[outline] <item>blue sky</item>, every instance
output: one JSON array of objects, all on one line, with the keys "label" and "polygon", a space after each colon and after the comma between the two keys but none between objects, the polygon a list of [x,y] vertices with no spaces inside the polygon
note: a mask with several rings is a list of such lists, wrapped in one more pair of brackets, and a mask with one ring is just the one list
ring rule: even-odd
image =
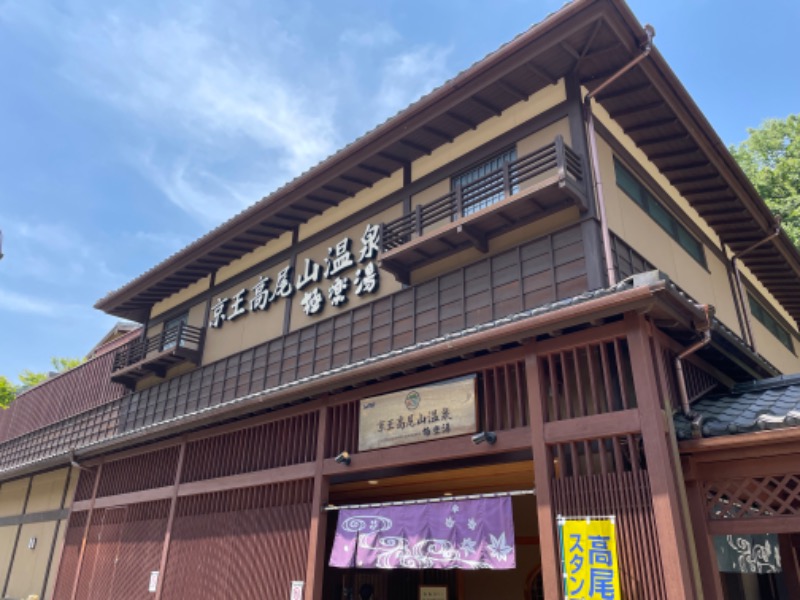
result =
[{"label": "blue sky", "polygon": [[[0,373],[15,378],[21,369],[47,370],[51,356],[84,355],[116,321],[92,308],[93,303],[333,152],[561,6],[551,0],[415,1],[200,0],[151,2],[110,0],[0,0],[0,228],[4,233],[4,258],[0,263]],[[641,22],[655,25],[657,46],[726,143],[737,143],[766,118],[800,112],[800,69],[796,61],[800,4],[794,0],[673,0],[669,2],[630,1]]]}]

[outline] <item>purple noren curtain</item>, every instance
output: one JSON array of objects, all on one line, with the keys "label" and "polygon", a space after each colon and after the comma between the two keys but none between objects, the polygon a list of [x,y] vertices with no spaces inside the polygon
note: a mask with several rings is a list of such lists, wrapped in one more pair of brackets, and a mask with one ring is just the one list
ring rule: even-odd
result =
[{"label": "purple noren curtain", "polygon": [[501,497],[370,508],[342,509],[339,513],[338,524],[329,564],[334,567],[353,568],[466,569],[515,569],[514,529],[510,497]]}]

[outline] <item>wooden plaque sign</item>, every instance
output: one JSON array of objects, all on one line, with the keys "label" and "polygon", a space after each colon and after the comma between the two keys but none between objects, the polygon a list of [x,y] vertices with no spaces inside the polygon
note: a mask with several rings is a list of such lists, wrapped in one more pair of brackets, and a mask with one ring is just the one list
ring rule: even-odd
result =
[{"label": "wooden plaque sign", "polygon": [[364,451],[461,435],[475,432],[477,428],[476,377],[472,375],[466,377],[361,400],[359,427],[359,451]]}]

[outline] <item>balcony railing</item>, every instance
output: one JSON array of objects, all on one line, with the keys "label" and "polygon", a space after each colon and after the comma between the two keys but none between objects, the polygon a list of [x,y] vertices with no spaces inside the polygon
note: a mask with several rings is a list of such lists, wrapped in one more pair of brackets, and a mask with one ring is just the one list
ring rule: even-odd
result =
[{"label": "balcony railing", "polygon": [[182,362],[199,362],[205,335],[205,329],[182,323],[176,327],[169,328],[152,337],[135,340],[121,347],[115,354],[112,369],[112,380],[128,385],[145,376],[154,374],[164,377],[168,368]]},{"label": "balcony railing", "polygon": [[[563,138],[559,134],[554,142],[519,158],[475,181],[463,186],[457,186],[450,192],[426,204],[419,205],[410,213],[384,224],[381,237],[383,253],[387,253],[421,237],[434,227],[449,223],[457,223],[464,218],[475,216],[507,198],[517,196],[535,196],[537,191],[546,196],[546,188],[554,186],[563,188],[570,182],[583,197],[583,160],[563,142]],[[539,202],[534,197],[528,212],[544,212],[549,199]],[[549,175],[554,176],[546,182],[552,185],[537,186],[532,180]],[[526,187],[530,187],[531,195],[527,194]],[[506,219],[520,218],[508,215]]]}]

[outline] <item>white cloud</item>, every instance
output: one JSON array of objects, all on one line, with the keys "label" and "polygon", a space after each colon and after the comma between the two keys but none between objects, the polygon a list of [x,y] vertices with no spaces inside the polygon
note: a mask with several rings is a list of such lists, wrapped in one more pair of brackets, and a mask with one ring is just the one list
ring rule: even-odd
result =
[{"label": "white cloud", "polygon": [[124,116],[116,150],[175,205],[207,227],[229,217],[295,177],[352,139],[445,81],[450,47],[405,45],[403,52],[386,58],[386,52],[403,37],[389,22],[359,24],[337,30],[329,15],[304,2],[277,0],[262,6],[233,7],[213,0],[176,0],[165,10],[156,6],[143,10],[137,3],[76,1],[56,6],[45,0],[21,0],[11,3],[0,20],[35,33],[37,46],[51,49],[56,70],[81,93]]},{"label": "white cloud", "polygon": [[195,216],[207,226],[212,226],[224,221],[261,198],[264,188],[263,184],[250,184],[238,181],[231,183],[219,177],[200,164],[194,164],[189,158],[180,158],[168,164],[163,160],[156,161],[152,155],[141,155],[138,164],[144,174],[160,189],[171,202],[187,213]]},{"label": "white cloud", "polygon": [[63,306],[54,301],[42,299],[22,294],[7,290],[0,289],[0,308],[11,312],[28,314],[51,317],[56,316],[63,313]]},{"label": "white cloud", "polygon": [[80,279],[90,273],[95,281],[116,281],[120,276],[111,271],[104,257],[106,255],[98,245],[67,225],[60,223],[34,222],[23,221],[0,215],[0,222],[4,223],[4,257],[3,262],[9,276],[17,278],[25,277],[47,282],[65,283],[70,279]]},{"label": "white cloud", "polygon": [[359,29],[353,28],[343,31],[339,38],[342,43],[355,46],[370,47],[384,46],[393,44],[401,39],[401,35],[389,23],[376,23],[367,28]]},{"label": "white cloud", "polygon": [[425,45],[394,56],[386,61],[381,71],[381,82],[376,99],[378,109],[386,116],[390,116],[427,93],[444,82],[448,72],[447,61],[452,49],[429,45]]},{"label": "white cloud", "polygon": [[[133,143],[157,149],[159,156],[173,154],[165,161],[149,161],[145,172],[169,200],[207,224],[229,216],[272,190],[266,186],[290,179],[326,157],[338,146],[334,116],[335,98],[327,89],[337,85],[335,70],[309,64],[299,70],[298,39],[276,20],[266,18],[258,24],[256,37],[218,22],[219,6],[213,14],[200,3],[172,4],[169,15],[160,15],[154,10],[135,15],[128,11],[74,3],[67,12],[38,4],[34,10],[15,3],[9,17],[33,29],[57,49],[60,73],[75,87],[128,116],[148,141]],[[235,186],[222,180],[240,180],[244,169],[246,179],[255,179],[260,191],[245,198],[233,192]],[[228,175],[219,163],[236,161],[239,169]],[[214,201],[215,191],[226,191],[229,195]],[[232,210],[218,209],[233,202]],[[191,147],[191,160],[183,158]]]}]

